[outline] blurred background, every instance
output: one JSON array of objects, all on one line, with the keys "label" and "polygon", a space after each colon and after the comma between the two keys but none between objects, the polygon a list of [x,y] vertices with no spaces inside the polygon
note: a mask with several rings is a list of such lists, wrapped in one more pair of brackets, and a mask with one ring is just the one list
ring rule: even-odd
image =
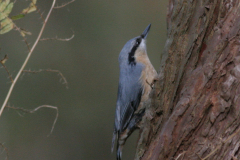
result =
[{"label": "blurred background", "polygon": [[[69,42],[55,41],[41,41],[37,46],[25,69],[37,70],[42,69],[50,69],[59,70],[66,77],[68,84],[68,90],[57,73],[43,72],[35,74],[24,73],[18,81],[12,93],[8,105],[28,109],[33,109],[42,105],[51,105],[59,108],[59,116],[52,134],[48,138],[57,110],[43,108],[32,114],[26,114],[12,109],[6,108],[0,118],[0,142],[7,148],[10,160],[104,160],[115,159],[115,153],[110,152],[114,120],[115,106],[117,96],[118,78],[119,71],[118,64],[118,56],[123,46],[128,40],[141,34],[148,24],[152,24],[147,43],[149,57],[157,71],[160,64],[160,58],[166,39],[166,17],[167,1],[156,0],[152,1],[137,0],[131,1],[116,1],[106,0],[102,1],[84,0],[78,0],[61,9],[54,9],[44,32],[42,38],[70,38],[74,33],[75,37]],[[5,64],[14,78],[26,58],[28,50],[18,31],[13,30],[0,36],[0,60],[7,54],[9,58]],[[28,43],[32,46],[43,23],[38,12],[34,12],[21,19],[15,21],[16,25],[32,33],[27,39]],[[134,132],[125,145],[123,152],[123,160],[129,160],[134,158],[138,132]],[[1,66],[0,71],[0,104],[2,105],[11,84],[6,71]],[[17,0],[10,16],[16,15],[29,5],[30,1],[22,0]],[[53,1],[38,1],[37,6],[45,18]],[[0,160],[7,158],[6,153],[0,146]],[[69,1],[67,0],[57,0],[58,6]]]}]

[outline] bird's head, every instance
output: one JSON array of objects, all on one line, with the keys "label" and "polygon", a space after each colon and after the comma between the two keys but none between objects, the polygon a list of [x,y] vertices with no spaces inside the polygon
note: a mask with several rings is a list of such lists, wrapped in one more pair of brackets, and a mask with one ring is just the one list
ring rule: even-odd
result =
[{"label": "bird's head", "polygon": [[151,25],[150,23],[140,36],[134,38],[128,41],[124,46],[121,52],[120,51],[119,59],[119,63],[127,63],[129,65],[136,65],[136,64],[138,61],[138,59],[145,55],[147,55],[146,46],[146,39],[150,29]]}]

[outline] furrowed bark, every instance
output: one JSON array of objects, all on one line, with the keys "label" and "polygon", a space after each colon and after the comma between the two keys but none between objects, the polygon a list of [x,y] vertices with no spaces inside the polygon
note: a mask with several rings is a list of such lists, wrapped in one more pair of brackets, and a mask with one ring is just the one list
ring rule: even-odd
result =
[{"label": "furrowed bark", "polygon": [[167,21],[168,28],[167,29],[168,37],[165,45],[165,49],[161,59],[161,65],[159,71],[159,80],[156,82],[155,87],[151,94],[151,98],[146,104],[147,110],[143,119],[135,159],[150,160],[178,159],[191,160],[209,159],[214,160],[229,160],[240,159],[240,78],[240,4],[239,0],[170,0],[168,8]]}]

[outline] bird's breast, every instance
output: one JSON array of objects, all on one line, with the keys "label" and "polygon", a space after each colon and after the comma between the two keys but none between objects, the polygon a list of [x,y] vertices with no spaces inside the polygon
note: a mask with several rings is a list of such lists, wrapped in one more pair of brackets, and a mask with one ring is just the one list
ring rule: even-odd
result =
[{"label": "bird's breast", "polygon": [[143,67],[141,75],[139,80],[142,85],[143,91],[140,104],[138,108],[137,112],[144,108],[144,102],[145,102],[149,99],[149,95],[152,89],[152,86],[151,86],[154,80],[157,76],[157,72],[156,71],[152,65],[148,57],[141,57],[143,58],[138,58],[138,63],[142,63],[144,67]]}]

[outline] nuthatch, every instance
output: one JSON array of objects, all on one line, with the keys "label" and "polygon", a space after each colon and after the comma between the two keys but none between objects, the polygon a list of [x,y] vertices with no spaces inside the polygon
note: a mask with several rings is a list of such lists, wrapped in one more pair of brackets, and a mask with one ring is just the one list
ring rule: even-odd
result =
[{"label": "nuthatch", "polygon": [[121,160],[122,154],[122,150],[126,140],[136,128],[139,128],[138,124],[139,124],[145,111],[143,104],[149,97],[153,82],[157,76],[157,72],[152,65],[148,57],[146,49],[146,39],[151,26],[150,23],[141,35],[130,40],[126,43],[120,53],[119,58],[120,75],[119,78],[118,94],[117,98],[115,118],[115,125],[113,134],[112,145],[112,152],[113,152],[116,135],[117,137],[117,160]]}]

